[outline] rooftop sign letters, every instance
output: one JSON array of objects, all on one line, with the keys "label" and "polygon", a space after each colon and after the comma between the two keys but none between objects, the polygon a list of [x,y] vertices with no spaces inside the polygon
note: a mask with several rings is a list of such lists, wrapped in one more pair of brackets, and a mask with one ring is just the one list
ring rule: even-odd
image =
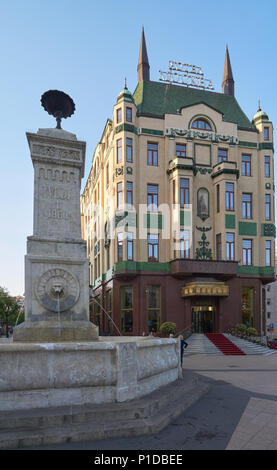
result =
[{"label": "rooftop sign letters", "polygon": [[201,88],[203,89],[214,90],[211,80],[204,78],[204,74],[200,66],[193,65],[174,61],[169,61],[168,71],[166,72],[159,70],[160,74],[160,81],[164,81],[170,83],[174,83],[191,87]]}]

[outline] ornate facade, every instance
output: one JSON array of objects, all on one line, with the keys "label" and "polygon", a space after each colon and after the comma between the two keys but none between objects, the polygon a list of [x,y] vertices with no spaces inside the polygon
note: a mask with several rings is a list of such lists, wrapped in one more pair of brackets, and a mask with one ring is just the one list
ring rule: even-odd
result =
[{"label": "ornate facade", "polygon": [[144,32],[142,32],[138,69],[138,84],[133,94],[125,87],[119,95],[113,109],[113,118],[107,120],[101,139],[95,150],[91,170],[81,200],[83,236],[87,241],[92,291],[95,299],[92,322],[100,324],[100,331],[108,333],[115,331],[109,315],[123,334],[140,334],[158,329],[163,321],[174,321],[180,332],[193,325],[195,332],[221,332],[230,326],[243,322],[262,332],[266,329],[261,307],[261,287],[275,279],[274,254],[275,247],[273,149],[272,123],[260,107],[251,122],[242,110],[234,96],[234,82],[228,49],[226,53],[222,86],[222,93],[151,81]]}]

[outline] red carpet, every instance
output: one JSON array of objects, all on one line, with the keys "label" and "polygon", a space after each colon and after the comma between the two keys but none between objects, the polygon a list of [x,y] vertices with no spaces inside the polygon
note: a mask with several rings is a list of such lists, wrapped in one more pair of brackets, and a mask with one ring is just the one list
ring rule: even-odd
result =
[{"label": "red carpet", "polygon": [[206,335],[209,340],[225,355],[247,355],[228,339],[222,334],[217,334],[207,333]]}]

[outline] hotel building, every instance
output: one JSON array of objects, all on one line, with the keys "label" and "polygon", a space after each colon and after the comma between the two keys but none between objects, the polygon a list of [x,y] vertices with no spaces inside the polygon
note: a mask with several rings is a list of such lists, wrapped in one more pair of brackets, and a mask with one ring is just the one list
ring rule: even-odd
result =
[{"label": "hotel building", "polygon": [[92,295],[95,300],[91,320],[99,325],[102,333],[116,333],[113,324],[104,313],[104,309],[123,334],[136,335],[158,330],[160,324],[166,321],[176,322],[178,332],[191,327],[197,332],[222,332],[229,327],[242,322],[254,327],[260,332],[265,331],[262,309],[262,287],[275,280],[275,259],[273,132],[272,125],[266,113],[259,108],[252,121],[244,114],[235,97],[234,84],[228,49],[226,53],[221,93],[172,83],[151,81],[144,31],[142,31],[138,67],[138,83],[133,94],[125,87],[119,94],[114,104],[112,118],[107,120],[101,138],[94,152],[91,169],[81,199],[83,237],[87,242],[87,252],[90,262],[90,278]]}]

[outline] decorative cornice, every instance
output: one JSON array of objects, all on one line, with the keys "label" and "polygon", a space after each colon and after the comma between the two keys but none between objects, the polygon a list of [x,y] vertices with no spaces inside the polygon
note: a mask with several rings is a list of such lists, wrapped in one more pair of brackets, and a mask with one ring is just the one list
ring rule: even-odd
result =
[{"label": "decorative cornice", "polygon": [[190,140],[196,139],[205,140],[218,143],[227,143],[231,145],[236,145],[240,142],[236,136],[232,136],[220,134],[213,132],[204,132],[197,130],[188,129],[166,128],[165,135],[166,136],[174,138],[176,136],[184,137]]}]

